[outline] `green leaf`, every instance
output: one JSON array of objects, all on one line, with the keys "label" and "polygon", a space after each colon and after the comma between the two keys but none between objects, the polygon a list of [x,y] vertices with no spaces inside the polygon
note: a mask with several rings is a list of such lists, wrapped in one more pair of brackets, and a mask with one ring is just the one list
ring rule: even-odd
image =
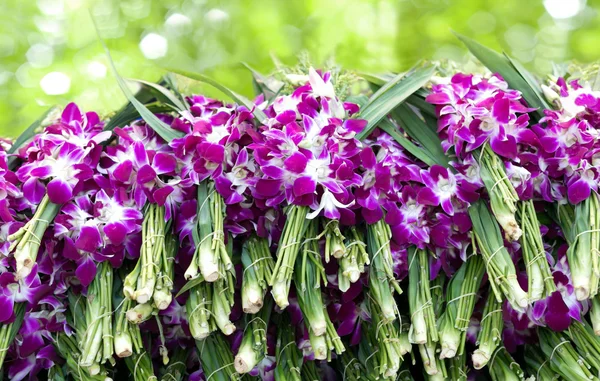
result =
[{"label": "green leaf", "polygon": [[169,103],[173,105],[179,111],[183,111],[188,109],[187,105],[183,102],[171,91],[165,87],[158,84],[138,79],[129,79],[128,77],[127,81],[136,82],[141,85],[149,88],[157,94],[157,98],[161,97]]},{"label": "green leaf", "polygon": [[346,102],[358,104],[357,105],[361,108],[366,104],[368,103],[368,98],[367,96],[363,94],[358,94],[360,95],[351,95],[346,98]]},{"label": "green leaf", "polygon": [[187,281],[186,283],[180,290],[175,297],[177,298],[178,297],[187,291],[201,283],[204,282],[204,278],[200,274],[198,277]]},{"label": "green leaf", "polygon": [[543,110],[547,105],[544,98],[540,97],[511,61],[508,57],[488,48],[465,36],[455,33],[455,34],[466,46],[473,55],[490,70],[495,73],[499,73],[508,84],[510,88],[520,91],[530,107],[539,108],[535,112],[540,118],[544,116]]},{"label": "green leaf", "polygon": [[272,77],[266,76],[256,70],[246,63],[242,61],[242,65],[248,69],[251,73],[253,77],[253,85],[255,89],[257,95],[262,93],[265,97],[265,99],[269,101],[276,97],[284,86],[284,83]]},{"label": "green leaf", "polygon": [[379,89],[376,93],[372,95],[368,103],[360,110],[360,118],[367,120],[368,123],[365,129],[356,137],[360,140],[364,140],[372,132],[382,119],[412,94],[427,83],[434,72],[434,66],[427,66],[415,69],[404,75],[399,75]]},{"label": "green leaf", "polygon": [[[406,104],[402,104],[392,111],[392,115],[400,122],[400,125],[409,136],[420,144],[430,158],[437,164],[447,167],[448,165],[448,158],[443,150],[441,141],[437,133],[429,127],[421,117],[415,113],[415,112],[411,107]],[[432,165],[430,163],[425,164]]]},{"label": "green leaf", "polygon": [[177,74],[202,82],[204,82],[214,87],[219,90],[230,98],[237,103],[245,106],[249,110],[253,110],[252,112],[255,117],[260,123],[264,123],[267,118],[263,111],[258,108],[254,103],[243,96],[238,94],[226,87],[222,85],[210,78],[202,74],[178,69],[167,69],[170,71]]},{"label": "green leaf", "polygon": [[119,74],[113,61],[109,50],[104,41],[101,37],[94,18],[92,17],[93,22],[98,38],[104,49],[112,71],[123,93],[140,115],[145,122],[160,136],[166,141],[169,142],[176,138],[182,137],[184,133],[173,129],[170,126],[163,122],[155,115],[141,102],[137,99],[128,87],[124,79]]},{"label": "green leaf", "polygon": [[[104,127],[105,130],[112,131],[115,127],[124,126],[136,120],[140,119],[140,114],[129,101],[126,105],[113,116],[109,120]],[[159,113],[165,113],[173,111],[172,107],[164,104],[158,103],[149,103],[151,104],[146,104],[146,108],[154,114]]]},{"label": "green leaf", "polygon": [[428,152],[421,147],[419,147],[411,141],[402,135],[398,129],[389,121],[389,120],[385,119],[380,122],[378,127],[387,133],[391,136],[406,150],[429,166],[437,164],[436,158],[430,156]]},{"label": "green leaf", "polygon": [[520,62],[512,58],[505,53],[504,54],[505,56],[513,66],[528,84],[535,93],[542,103],[544,108],[549,109],[551,108],[543,94],[541,87],[534,75],[529,72]]},{"label": "green leaf", "polygon": [[[36,120],[22,133],[19,135],[7,152],[9,154],[13,154],[17,152],[17,150],[23,146],[33,138],[38,131],[37,130],[42,124],[49,115],[60,108],[57,106],[52,106],[47,110]],[[9,156],[7,162],[9,169],[14,170],[18,162],[18,158],[14,156]]]},{"label": "green leaf", "polygon": [[375,74],[369,73],[359,72],[358,75],[370,83],[371,83],[380,87],[384,85],[394,79],[397,75],[392,73]]}]

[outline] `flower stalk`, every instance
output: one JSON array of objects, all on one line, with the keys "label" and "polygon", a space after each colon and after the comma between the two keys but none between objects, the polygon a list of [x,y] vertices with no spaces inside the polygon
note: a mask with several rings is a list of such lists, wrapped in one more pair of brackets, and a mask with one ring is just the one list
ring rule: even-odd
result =
[{"label": "flower stalk", "polygon": [[271,292],[275,302],[281,309],[285,309],[289,305],[288,296],[294,269],[294,264],[299,253],[308,223],[306,218],[308,211],[308,207],[304,206],[291,205],[287,211],[287,218],[285,223],[277,250],[276,256],[277,260],[269,284],[272,288]]},{"label": "flower stalk", "polygon": [[516,219],[517,205],[519,197],[514,187],[510,181],[505,170],[505,166],[499,156],[492,151],[487,143],[475,156],[479,158],[480,174],[482,180],[489,195],[490,205],[495,218],[502,228],[508,241],[516,241],[522,236],[522,231]]},{"label": "flower stalk", "polygon": [[409,288],[408,297],[411,316],[411,324],[409,332],[409,339],[412,344],[423,344],[437,342],[439,338],[433,306],[430,287],[430,281],[429,260],[427,251],[412,247],[408,249],[409,272]]},{"label": "flower stalk", "polygon": [[498,301],[502,301],[502,294],[504,295],[515,310],[522,311],[528,306],[528,295],[520,286],[517,279],[515,266],[508,252],[504,246],[502,238],[498,226],[493,219],[487,207],[483,201],[478,201],[471,206],[468,211],[472,221],[473,227],[473,233],[476,245],[485,263],[488,276],[494,293]]},{"label": "flower stalk", "polygon": [[174,258],[177,248],[177,244],[173,237],[167,233],[170,229],[170,221],[165,223],[165,208],[154,204],[149,204],[146,209],[142,226],[142,243],[140,251],[140,257],[134,268],[127,276],[124,281],[123,291],[125,296],[142,304],[153,304],[160,310],[166,309],[171,302],[172,298],[171,292],[173,287],[173,266]]},{"label": "flower stalk", "polygon": [[390,247],[391,235],[391,231],[388,225],[384,221],[380,221],[367,227],[367,243],[370,257],[369,278],[369,294],[379,306],[384,320],[389,321],[394,321],[397,317],[399,313],[393,294],[394,290],[400,295],[402,291],[393,273],[393,261]]},{"label": "flower stalk", "polygon": [[145,350],[140,353],[135,353],[131,356],[125,358],[126,365],[130,372],[132,376],[134,381],[154,381],[158,380],[154,373],[154,371],[151,357]]},{"label": "flower stalk", "polygon": [[277,365],[274,372],[276,381],[301,381],[301,370],[303,362],[302,352],[298,348],[295,340],[294,329],[287,314],[283,314],[278,317],[277,323],[277,331],[276,354]]},{"label": "flower stalk", "polygon": [[537,218],[535,208],[532,200],[519,202],[517,215],[519,219],[523,233],[520,239],[522,253],[528,277],[528,296],[531,303],[546,297],[556,290],[556,288],[550,267],[546,257],[546,253],[540,230],[540,224]]},{"label": "flower stalk", "polygon": [[243,338],[238,352],[234,360],[234,364],[236,371],[240,374],[244,374],[250,372],[264,357],[267,351],[267,328],[269,324],[272,307],[272,303],[271,298],[268,298],[264,307],[257,315],[246,315],[245,329]]},{"label": "flower stalk", "polygon": [[17,277],[22,279],[29,275],[36,261],[38,253],[45,231],[52,222],[60,209],[61,205],[50,202],[48,195],[44,195],[32,218],[16,232],[9,236],[7,240],[11,242],[9,252],[14,252],[14,256],[16,263]]},{"label": "flower stalk", "polygon": [[359,348],[359,358],[364,365],[370,375],[375,378],[381,377],[388,378],[395,378],[398,372],[403,359],[402,354],[406,349],[402,344],[400,339],[401,335],[399,322],[386,320],[383,316],[378,304],[370,298],[368,304],[372,319],[372,322],[363,322],[363,330],[364,336]]},{"label": "flower stalk", "polygon": [[99,264],[97,275],[88,288],[85,303],[85,322],[79,322],[85,324],[84,328],[78,331],[84,333],[79,337],[80,341],[81,354],[80,365],[84,367],[91,368],[98,366],[98,363],[103,364],[107,361],[114,362],[113,356],[114,350],[112,318],[112,298],[113,276],[113,269],[110,262],[106,261]]},{"label": "flower stalk", "polygon": [[133,305],[134,301],[125,298],[122,302],[120,309],[116,311],[116,316],[114,328],[114,339],[115,353],[118,357],[122,358],[131,356],[134,352],[139,354],[143,347],[141,335],[138,323],[130,321],[127,316]]},{"label": "flower stalk", "polygon": [[208,282],[202,282],[190,289],[188,298],[186,302],[186,311],[188,319],[190,331],[195,340],[202,340],[209,336],[217,327],[212,315],[212,304],[213,292]]},{"label": "flower stalk", "polygon": [[309,330],[310,342],[317,359],[330,361],[332,350],[341,355],[345,348],[330,319],[321,295],[321,281],[326,285],[327,281],[324,268],[321,262],[317,232],[317,221],[310,221],[306,231],[306,239],[301,250],[301,255],[296,262],[294,274],[294,281],[297,292],[298,303],[302,312],[306,326]]},{"label": "flower stalk", "polygon": [[366,266],[370,264],[370,260],[366,248],[366,244],[361,234],[354,226],[349,229],[349,234],[345,241],[346,254],[338,260],[339,265],[338,276],[339,289],[343,292],[347,291],[352,283],[355,283],[360,278],[361,274],[365,272]]},{"label": "flower stalk", "polygon": [[215,381],[228,381],[239,380],[240,376],[236,372],[234,365],[234,358],[229,345],[222,335],[211,335],[204,340],[196,342],[197,349],[204,373],[206,378]]},{"label": "flower stalk", "polygon": [[499,347],[494,353],[488,367],[490,375],[493,381],[505,381],[503,380],[513,381],[524,380],[524,373],[519,365],[506,350],[504,347]]},{"label": "flower stalk", "polygon": [[585,300],[594,296],[598,293],[598,288],[600,277],[600,273],[598,257],[600,253],[600,213],[598,213],[600,206],[599,196],[593,191],[588,198],[574,206],[568,205],[557,205],[557,217],[569,245],[567,252],[567,257],[577,300]]},{"label": "flower stalk", "polygon": [[600,372],[600,339],[594,333],[592,327],[588,324],[574,320],[569,327],[568,334],[575,346],[576,351],[580,354],[582,358],[585,358],[592,367],[598,372]]},{"label": "flower stalk", "polygon": [[90,374],[87,368],[82,368],[79,364],[81,353],[74,336],[68,336],[67,334],[60,332],[56,337],[54,341],[54,346],[58,354],[65,360],[66,372],[67,374],[77,381],[111,381],[112,379],[108,377],[106,370],[102,365],[95,369],[94,374]]},{"label": "flower stalk", "polygon": [[259,312],[263,306],[265,296],[267,291],[268,283],[271,278],[275,264],[269,248],[267,239],[254,235],[247,240],[242,249],[241,261],[244,267],[241,292],[242,298],[242,307],[244,312],[250,314],[255,314]]},{"label": "flower stalk", "polygon": [[539,343],[545,357],[550,364],[551,369],[565,379],[580,381],[594,379],[595,375],[591,372],[589,363],[577,353],[572,344],[563,334],[544,328],[538,328]]},{"label": "flower stalk", "polygon": [[13,313],[15,318],[9,323],[4,323],[0,324],[0,368],[2,368],[3,363],[9,348],[17,334],[22,324],[24,317],[25,313],[26,305],[25,303],[19,303],[15,305]]},{"label": "flower stalk", "polygon": [[225,271],[232,271],[233,266],[227,249],[225,243],[224,224],[224,201],[214,188],[214,184],[207,181],[202,181],[198,186],[198,196],[197,227],[192,231],[194,241],[196,248],[192,261],[185,273],[185,278],[189,280],[197,278],[201,274],[206,282],[214,282],[226,276]]},{"label": "flower stalk", "polygon": [[488,363],[497,347],[500,345],[504,323],[502,313],[502,304],[497,299],[494,294],[490,291],[483,311],[483,315],[480,324],[480,330],[475,344],[479,347],[472,353],[472,360],[474,368],[478,370],[482,368]]}]

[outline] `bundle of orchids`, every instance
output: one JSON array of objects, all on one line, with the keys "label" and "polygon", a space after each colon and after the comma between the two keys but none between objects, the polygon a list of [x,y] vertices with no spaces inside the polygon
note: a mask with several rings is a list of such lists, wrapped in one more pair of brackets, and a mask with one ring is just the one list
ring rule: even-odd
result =
[{"label": "bundle of orchids", "polygon": [[[0,379],[15,380],[264,380],[598,380],[600,374],[600,66],[560,66],[547,77],[536,77],[514,60],[459,36],[478,61],[468,73],[452,62],[421,63],[406,73],[358,76],[329,63],[316,70],[304,57],[296,67],[281,67],[268,76],[251,69],[256,96],[251,101],[200,74],[174,70],[157,84],[137,80],[137,94],[113,71],[129,103],[107,116],[82,111],[75,103],[49,109],[17,139],[0,141]],[[177,81],[185,77],[212,85],[227,95],[228,101],[181,93]]]}]

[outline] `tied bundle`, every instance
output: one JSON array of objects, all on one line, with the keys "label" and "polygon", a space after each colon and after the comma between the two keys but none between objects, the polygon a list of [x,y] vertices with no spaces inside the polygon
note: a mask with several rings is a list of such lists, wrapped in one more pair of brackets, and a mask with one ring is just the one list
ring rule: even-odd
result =
[{"label": "tied bundle", "polygon": [[60,380],[118,380],[129,374],[134,380],[300,380],[331,379],[370,380],[453,379],[597,379],[600,371],[600,222],[598,186],[600,171],[600,96],[597,66],[574,67],[540,80],[515,61],[459,35],[480,63],[472,74],[449,62],[423,63],[403,74],[357,76],[329,63],[318,71],[304,57],[296,67],[282,67],[269,77],[251,69],[257,96],[251,101],[201,74],[178,71],[178,75],[210,84],[229,96],[231,103],[193,94],[181,94],[173,73],[156,84],[142,81],[135,96],[114,70],[129,103],[107,118],[68,104],[59,115],[53,107],[18,138],[0,149],[0,376],[19,381],[30,375]]}]

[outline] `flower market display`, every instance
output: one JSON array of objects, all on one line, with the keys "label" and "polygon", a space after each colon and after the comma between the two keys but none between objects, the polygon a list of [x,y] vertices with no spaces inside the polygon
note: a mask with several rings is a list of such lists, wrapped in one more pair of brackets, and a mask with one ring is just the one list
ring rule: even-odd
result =
[{"label": "flower market display", "polygon": [[[536,78],[515,61],[459,35],[479,63],[469,72],[450,62],[422,63],[402,75],[356,75],[331,65],[318,69],[302,61],[297,67],[280,68],[269,77],[252,71],[257,96],[250,101],[200,74],[175,71],[156,84],[140,81],[137,94],[113,71],[130,103],[104,117],[73,104],[50,109],[16,140],[2,140],[0,156],[0,379],[15,380],[278,380],[600,380],[600,74],[596,66],[564,66]],[[177,80],[184,76],[211,84],[225,93],[228,102],[178,91]]]}]

